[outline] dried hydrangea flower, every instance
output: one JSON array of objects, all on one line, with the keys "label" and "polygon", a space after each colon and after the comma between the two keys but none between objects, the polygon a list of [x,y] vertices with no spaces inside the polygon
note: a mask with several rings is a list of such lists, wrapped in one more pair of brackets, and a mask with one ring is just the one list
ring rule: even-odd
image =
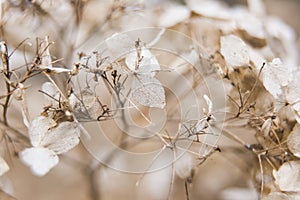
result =
[{"label": "dried hydrangea flower", "polygon": [[41,116],[36,118],[32,121],[28,130],[31,143],[33,147],[24,149],[19,155],[21,160],[24,164],[28,165],[33,173],[38,176],[42,176],[49,172],[49,170],[58,164],[59,160],[58,155],[64,153],[68,151],[74,147],[79,143],[79,137],[80,131],[76,124],[72,122],[62,122],[57,126],[56,122],[50,118]]},{"label": "dried hydrangea flower", "polygon": [[[140,44],[134,49],[134,41],[130,40],[129,36],[122,34],[117,34],[119,35],[114,35],[106,40],[106,43],[109,49],[113,54],[114,57],[118,57],[122,54],[127,53],[125,58],[125,62],[133,77],[131,88],[132,92],[131,94],[132,99],[142,105],[152,107],[164,108],[166,104],[165,99],[165,94],[164,89],[159,80],[155,78],[156,73],[160,70],[160,66],[155,56],[144,46],[139,46]],[[119,44],[115,46],[114,44]]]}]

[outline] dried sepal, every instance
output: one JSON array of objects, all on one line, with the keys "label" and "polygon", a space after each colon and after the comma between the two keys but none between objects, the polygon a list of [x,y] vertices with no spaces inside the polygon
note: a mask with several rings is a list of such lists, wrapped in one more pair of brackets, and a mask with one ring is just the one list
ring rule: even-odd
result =
[{"label": "dried sepal", "polygon": [[279,99],[283,93],[283,87],[287,86],[289,82],[289,77],[287,69],[283,64],[280,59],[276,58],[272,60],[272,62],[267,63],[263,70],[262,75],[262,79],[264,87],[272,94],[275,99]]},{"label": "dried sepal", "polygon": [[135,72],[139,74],[139,75],[143,75],[153,77],[155,76],[158,70],[160,70],[160,66],[155,56],[145,47],[141,47],[138,58],[138,50],[136,50],[126,55],[125,61],[128,68],[133,72]]},{"label": "dried sepal", "polygon": [[8,165],[4,159],[0,156],[0,176],[2,176],[4,174],[10,169]]},{"label": "dried sepal", "polygon": [[247,0],[247,2],[250,13],[256,16],[264,16],[266,12],[265,7],[263,1],[264,0]]},{"label": "dried sepal", "polygon": [[46,101],[53,105],[55,105],[59,102],[56,101],[60,99],[59,98],[60,95],[57,89],[53,84],[54,83],[49,82],[45,82],[44,84],[43,82],[42,88],[42,92],[46,93],[45,94],[44,96]]},{"label": "dried sepal", "polygon": [[185,6],[174,4],[169,4],[171,5],[166,5],[159,16],[158,20],[157,21],[158,24],[157,25],[161,27],[171,27],[189,18],[190,14],[190,10]]},{"label": "dried sepal", "polygon": [[46,147],[54,152],[58,155],[66,152],[75,147],[79,142],[80,130],[76,123],[70,122],[63,122],[54,128],[46,134],[41,143],[41,146]]},{"label": "dried sepal", "polygon": [[32,121],[28,129],[29,136],[32,146],[36,147],[41,146],[42,142],[46,135],[48,131],[56,125],[56,122],[52,119],[48,117],[39,116]]},{"label": "dried sepal", "polygon": [[187,3],[188,7],[195,13],[208,18],[225,19],[230,19],[231,15],[227,6],[219,1],[208,1],[204,0],[200,1],[196,0],[188,0]]},{"label": "dried sepal", "polygon": [[147,77],[149,76],[138,76],[133,80],[132,85],[132,99],[142,105],[151,107],[164,108],[166,104],[165,99],[165,92],[163,87],[159,81],[155,78]]},{"label": "dried sepal", "polygon": [[37,176],[43,176],[49,172],[52,168],[58,164],[59,160],[58,156],[51,150],[47,148],[41,147],[35,147],[31,148],[27,148],[18,154],[22,162],[28,166],[29,166],[33,174]]},{"label": "dried sepal", "polygon": [[298,123],[300,123],[300,83],[299,78],[300,72],[297,71],[292,73],[290,80],[285,91],[286,102],[289,104],[292,111]]},{"label": "dried sepal", "polygon": [[268,35],[268,43],[273,52],[277,54],[278,57],[282,59],[283,63],[287,65],[288,71],[296,71],[298,67],[298,60],[299,56],[296,37],[296,34],[294,30],[280,19],[277,17],[271,16],[267,16],[264,21],[264,25]]},{"label": "dried sepal", "polygon": [[296,124],[293,129],[291,133],[289,135],[287,139],[287,144],[289,149],[294,155],[295,156],[300,158],[300,124],[296,123]]},{"label": "dried sepal", "polygon": [[275,179],[275,182],[278,186],[281,191],[292,192],[300,192],[300,161],[290,161],[290,162],[283,163],[277,171],[275,170],[273,170],[273,175]]},{"label": "dried sepal", "polygon": [[255,188],[237,187],[231,187],[224,189],[221,193],[221,199],[225,200],[242,199],[249,199],[247,200],[254,199],[259,199],[258,196],[259,196],[257,190]]},{"label": "dried sepal", "polygon": [[227,65],[229,68],[230,71],[231,69],[243,66],[248,66],[250,61],[248,48],[244,41],[238,37],[234,35],[228,35],[226,36],[222,36],[221,39],[221,54],[223,55]]},{"label": "dried sepal", "polygon": [[57,165],[59,160],[57,155],[68,151],[77,145],[79,141],[80,130],[74,122],[63,122],[57,125],[55,121],[49,117],[39,116],[33,120],[31,124],[28,129],[29,133],[30,140],[33,147],[25,149],[18,154],[22,162],[31,168],[31,170],[34,174],[38,176],[42,176],[46,174],[52,168]]},{"label": "dried sepal", "polygon": [[110,37],[105,40],[105,43],[110,54],[112,60],[121,58],[125,55],[129,53],[130,51],[134,50],[134,41],[127,35],[123,33],[115,33]]}]

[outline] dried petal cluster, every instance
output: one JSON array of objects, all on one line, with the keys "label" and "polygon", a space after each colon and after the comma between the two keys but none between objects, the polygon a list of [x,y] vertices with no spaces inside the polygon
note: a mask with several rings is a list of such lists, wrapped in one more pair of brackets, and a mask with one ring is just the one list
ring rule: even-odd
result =
[{"label": "dried petal cluster", "polygon": [[141,41],[135,41],[130,39],[130,37],[125,34],[115,34],[109,38],[105,41],[109,51],[112,53],[111,58],[118,58],[119,61],[123,58],[119,56],[125,55],[125,61],[126,65],[130,72],[133,77],[131,88],[132,91],[131,96],[132,99],[142,105],[152,107],[164,108],[166,103],[165,102],[165,94],[164,89],[159,80],[155,78],[156,73],[160,70],[160,66],[157,60],[150,50],[141,44]]},{"label": "dried petal cluster", "polygon": [[[63,27],[69,23],[69,13],[73,12],[68,2],[61,1],[49,3],[41,4],[37,1],[25,1],[21,3],[10,1],[5,5],[22,9],[35,8],[34,12],[44,16],[45,20],[42,33],[46,32],[54,37],[60,33],[64,36],[56,39],[62,43],[59,48],[50,52],[51,43],[48,36],[37,41],[37,49],[32,62],[27,61],[19,67],[10,68],[9,63],[10,56],[5,42],[0,42],[1,74],[6,90],[0,99],[3,110],[1,117],[1,134],[10,138],[12,132],[16,133],[7,120],[8,112],[13,97],[19,103],[24,124],[26,126],[31,147],[25,148],[18,152],[19,159],[37,176],[43,176],[59,163],[59,155],[69,151],[80,143],[81,123],[114,119],[123,121],[121,133],[136,129],[129,122],[126,111],[134,108],[135,113],[153,125],[144,112],[156,110],[166,112],[166,120],[178,122],[177,134],[173,134],[165,127],[154,133],[155,145],[161,146],[160,153],[171,149],[173,158],[171,162],[173,173],[170,179],[176,176],[185,181],[186,195],[196,170],[212,153],[224,148],[226,152],[235,151],[240,160],[245,158],[237,154],[243,150],[251,152],[250,163],[257,166],[251,168],[253,177],[252,184],[247,181],[242,182],[249,188],[228,188],[221,192],[221,198],[240,199],[250,193],[253,198],[269,199],[300,199],[300,108],[299,51],[296,45],[296,35],[292,28],[278,18],[267,14],[262,0],[247,0],[247,6],[231,6],[216,0],[187,0],[181,4],[173,2],[162,3],[158,6],[140,7],[140,2],[130,2],[124,1],[109,2],[107,6],[96,1],[73,1],[75,14],[73,26]],[[45,77],[51,82],[45,82],[39,92],[44,94],[46,103],[40,115],[31,120],[26,96],[29,85],[26,81],[40,75]],[[201,111],[195,118],[187,119],[171,110],[180,106],[178,102],[172,104],[172,92],[179,88],[183,93],[178,95],[179,101],[194,92]],[[108,35],[106,39],[102,38],[104,48],[97,49],[91,53],[76,52],[79,47],[91,38],[94,31],[97,40],[104,35]],[[19,20],[17,15],[1,15],[0,27],[5,26],[3,31],[10,30],[9,26]],[[220,147],[216,144],[221,133],[241,146],[229,148],[225,145]],[[217,94],[217,99],[211,95],[219,92],[214,85],[205,86],[206,78],[223,84],[224,93]],[[0,177],[10,168],[4,159],[0,156]],[[121,137],[120,146],[129,146],[130,137]],[[139,136],[133,140],[139,144],[149,139],[141,139],[144,133],[133,133]],[[43,24],[41,19],[32,17],[33,28]],[[180,78],[186,80],[192,86],[188,89],[181,85]],[[95,19],[101,13],[93,14],[93,6],[101,7],[102,15]],[[160,32],[153,34],[150,29],[140,29],[154,26]],[[78,53],[79,61],[72,67],[75,53]],[[184,114],[197,110],[192,104]],[[221,94],[225,100],[224,107],[220,108]],[[15,26],[16,30],[31,22],[27,19],[23,25]],[[57,26],[58,30],[53,30],[52,25],[57,22],[62,23]],[[108,127],[113,139],[115,127]],[[121,158],[108,153],[110,160]],[[65,59],[65,65],[59,65],[60,58]],[[161,72],[176,72],[176,78],[167,73]],[[169,79],[173,88],[166,89]],[[206,143],[207,138],[214,140],[213,144]],[[150,162],[155,164],[160,154]],[[67,13],[68,17],[60,19],[63,13]],[[74,31],[81,26],[84,30]],[[108,98],[113,109],[106,102]],[[187,146],[180,145],[188,142]],[[125,32],[133,29],[137,31]],[[175,127],[172,123],[171,131]]]}]

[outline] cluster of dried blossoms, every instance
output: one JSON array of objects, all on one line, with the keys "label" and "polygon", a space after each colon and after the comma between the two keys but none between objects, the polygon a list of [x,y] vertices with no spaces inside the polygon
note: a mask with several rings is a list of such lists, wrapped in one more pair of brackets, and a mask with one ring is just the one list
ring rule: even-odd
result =
[{"label": "cluster of dried blossoms", "polygon": [[[23,56],[14,54],[26,52],[27,41],[22,42],[15,51],[8,51],[6,42],[1,42],[1,83],[5,88],[1,93],[2,116],[1,121],[1,133],[3,140],[13,144],[16,152],[23,163],[28,166],[35,175],[42,176],[48,173],[59,161],[58,155],[67,152],[79,143],[81,133],[88,137],[88,133],[82,124],[88,122],[98,122],[121,119],[124,134],[133,130],[126,110],[134,110],[140,118],[151,124],[151,119],[144,113],[148,108],[166,110],[166,125],[160,130],[154,133],[154,142],[160,146],[158,153],[152,159],[149,166],[141,171],[147,171],[165,151],[171,151],[171,187],[175,176],[184,179],[187,199],[189,196],[189,185],[192,181],[196,168],[215,152],[223,149],[216,144],[221,133],[256,156],[258,168],[253,168],[253,182],[257,189],[257,196],[263,199],[297,199],[300,195],[300,138],[300,83],[297,79],[299,65],[298,52],[295,44],[296,36],[292,29],[276,17],[267,15],[261,0],[248,0],[248,7],[229,7],[219,1],[197,0],[187,0],[184,5],[168,2],[157,7],[151,6],[142,7],[135,2],[116,1],[106,5],[107,10],[104,18],[91,18],[94,2],[77,1],[70,4],[62,1],[62,9],[56,9],[57,3],[41,3],[37,1],[19,3],[10,1],[0,4],[5,7],[0,29],[7,34],[17,38],[10,28],[18,17],[13,15],[11,9],[21,9],[19,13],[32,12],[37,16],[28,16],[35,27],[47,21],[48,26],[42,26],[37,32],[49,35],[53,34],[49,26],[54,26],[63,37],[59,39],[51,36],[65,52],[57,49],[59,57],[49,52],[56,46],[49,42],[49,38],[37,39],[35,53],[31,53],[31,62],[25,56],[25,64],[17,65],[13,60],[15,56],[19,59]],[[190,100],[188,96],[192,93],[205,104],[198,105],[201,111],[194,116],[189,114],[192,108],[186,108],[180,119],[176,118],[177,105],[168,89],[172,92],[181,85],[169,86],[173,80],[180,82],[178,77],[184,77],[192,87],[178,95],[179,101]],[[43,109],[38,117],[31,118],[26,95],[29,86],[28,81],[42,75],[48,79],[39,91],[45,97]],[[93,35],[95,41],[99,33],[108,35],[103,44],[91,53],[79,53],[79,62],[73,57],[80,45]],[[27,128],[29,134],[24,134],[11,126],[8,113],[12,105],[19,104],[24,124]],[[216,86],[209,84],[205,90],[202,86],[207,79],[222,82],[227,105],[217,109],[219,100],[208,92]],[[68,21],[58,21],[57,16],[68,9],[73,15],[73,26],[64,29]],[[118,147],[128,149],[136,144],[127,137],[121,137]],[[0,161],[0,174],[7,172],[10,168],[1,156]],[[58,58],[63,58],[67,67],[74,61],[74,67],[63,68]],[[239,132],[248,132],[247,140],[240,136]],[[146,137],[139,140],[137,145],[152,139]],[[103,103],[107,97],[112,99],[112,103]],[[114,159],[114,151],[106,154]],[[174,121],[178,122],[175,129],[169,127],[174,125]],[[207,137],[216,139],[210,144]],[[151,29],[141,29],[149,26],[159,28]],[[134,28],[138,30],[122,33]],[[110,161],[100,160],[108,165]],[[172,72],[176,72],[175,79]]]}]

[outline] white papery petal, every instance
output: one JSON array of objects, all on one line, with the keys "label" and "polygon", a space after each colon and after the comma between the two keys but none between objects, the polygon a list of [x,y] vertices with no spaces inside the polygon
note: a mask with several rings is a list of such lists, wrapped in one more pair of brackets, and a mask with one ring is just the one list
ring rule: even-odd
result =
[{"label": "white papery petal", "polygon": [[[156,58],[147,48],[143,47],[141,49],[141,53],[140,57],[141,59],[139,63],[137,61],[138,57],[137,56],[137,52],[136,50],[128,54],[127,55],[125,60],[126,64],[131,71],[135,71],[139,74],[143,74],[142,75],[154,77],[157,72],[160,68],[160,66]],[[137,70],[136,67],[137,63],[139,64]]]},{"label": "white papery petal", "polygon": [[289,78],[287,70],[287,68],[283,66],[283,64],[280,59],[276,58],[271,62],[266,64],[266,65],[263,70],[262,75],[263,84],[266,89],[272,94],[275,99],[279,99],[283,92],[283,87],[287,86],[289,82]]},{"label": "white papery petal", "polygon": [[265,8],[264,4],[262,0],[247,0],[249,11],[250,9],[250,12],[256,16],[261,16],[265,15]]},{"label": "white papery petal", "polygon": [[300,102],[294,104],[290,107],[292,112],[293,113],[295,118],[298,123],[300,123]]},{"label": "white papery petal", "polygon": [[[60,95],[56,87],[50,82],[47,82],[43,83],[42,87],[42,91],[47,94],[49,95],[44,95],[45,101],[48,103],[52,103],[50,104],[57,105],[58,103],[59,102],[55,100],[59,100],[59,95]],[[56,99],[53,99],[54,97]],[[51,98],[52,96],[53,98]]]},{"label": "white papery petal", "polygon": [[166,6],[166,10],[165,8],[162,13],[159,17],[158,24],[158,26],[165,27],[170,27],[175,25],[189,18],[190,14],[190,10],[185,6],[171,4],[171,5]]},{"label": "white papery petal", "polygon": [[49,170],[58,164],[59,160],[58,156],[51,150],[41,147],[34,147],[32,148],[27,148],[21,152],[20,153],[19,155],[22,162],[28,166],[29,166],[33,174],[37,175],[38,176],[43,176],[49,172]]},{"label": "white papery petal", "polygon": [[292,192],[299,192],[300,190],[300,161],[290,161],[292,162],[287,162],[280,166],[281,167],[277,170],[279,171],[273,170],[273,175],[275,179],[276,184],[278,185],[281,191]]},{"label": "white papery petal", "polygon": [[229,8],[227,7],[219,1],[211,0],[187,0],[187,4],[190,9],[194,12],[198,14],[202,15],[206,17],[216,18],[223,19],[230,19],[231,15],[230,11],[229,13]]},{"label": "white papery petal", "polygon": [[233,17],[237,24],[237,27],[242,30],[246,31],[248,35],[255,38],[264,39],[265,37],[265,32],[263,24],[260,18],[257,17],[252,15],[245,9],[235,9],[233,13],[232,12]]},{"label": "white papery petal", "polygon": [[194,166],[193,159],[191,155],[187,153],[185,153],[182,155],[175,161],[174,166],[175,171],[176,175],[183,179],[189,178],[191,174]]},{"label": "white papery petal", "polygon": [[5,160],[1,157],[0,158],[0,176],[2,176],[4,174],[10,169],[8,165]]},{"label": "white papery petal", "polygon": [[266,60],[260,51],[259,51],[255,48],[249,47],[248,45],[249,52],[249,56],[251,61],[255,66],[258,72],[260,70],[263,65],[263,64]]},{"label": "white papery petal", "polygon": [[85,118],[89,118],[90,117],[94,119],[98,117],[101,113],[101,109],[102,110],[96,97],[91,93],[87,91],[82,91],[78,98],[73,94],[72,93],[69,97],[69,102],[77,119]]},{"label": "white papery petal", "polygon": [[79,143],[80,130],[77,126],[76,123],[70,122],[62,122],[59,126],[51,130],[44,138],[41,144],[41,146],[46,147],[51,150],[57,154],[60,154],[68,151],[74,147]]},{"label": "white papery petal", "polygon": [[128,35],[121,33],[115,33],[110,37],[105,40],[106,45],[110,53],[111,53],[112,59],[117,59],[127,54],[131,51],[135,49],[135,41],[131,39]]},{"label": "white papery petal", "polygon": [[134,78],[131,89],[132,89],[132,99],[142,105],[152,107],[164,108],[166,104],[165,99],[165,94],[164,89],[160,82],[155,78],[153,78],[146,76],[140,76],[136,75],[138,76]]},{"label": "white papery petal", "polygon": [[300,158],[300,124],[298,123],[297,122],[287,139],[287,144],[289,149],[295,156]]},{"label": "white papery petal", "polygon": [[248,65],[250,60],[249,55],[248,49],[244,41],[238,37],[234,35],[229,35],[225,36],[222,36],[221,39],[221,54],[223,55],[226,62],[229,67],[235,67],[246,66]]},{"label": "white papery petal", "polygon": [[43,139],[47,133],[50,128],[55,126],[56,122],[52,119],[47,117],[39,116],[32,121],[28,129],[28,131],[30,139],[32,146],[36,147],[41,146],[41,143]]},{"label": "white papery petal", "polygon": [[[292,72],[297,70],[297,67],[299,59],[299,54],[297,44],[297,39],[296,41],[297,36],[294,30],[280,19],[280,18],[271,16],[273,17],[268,17],[264,20],[265,22],[265,26],[268,33],[270,39],[274,39],[270,41],[269,42],[269,46],[271,46],[277,53],[286,65],[287,63],[288,70]],[[278,49],[278,45],[280,49],[279,51]]]},{"label": "white papery petal", "polygon": [[222,191],[220,196],[222,197],[219,199],[226,200],[250,200],[259,199],[259,196],[257,190],[254,188],[249,188],[235,187],[231,187]]},{"label": "white papery petal", "polygon": [[299,77],[300,75],[300,71],[298,71],[293,73],[292,74],[290,80],[288,83],[286,93],[286,99],[289,104],[295,104],[300,102],[300,81]]}]

